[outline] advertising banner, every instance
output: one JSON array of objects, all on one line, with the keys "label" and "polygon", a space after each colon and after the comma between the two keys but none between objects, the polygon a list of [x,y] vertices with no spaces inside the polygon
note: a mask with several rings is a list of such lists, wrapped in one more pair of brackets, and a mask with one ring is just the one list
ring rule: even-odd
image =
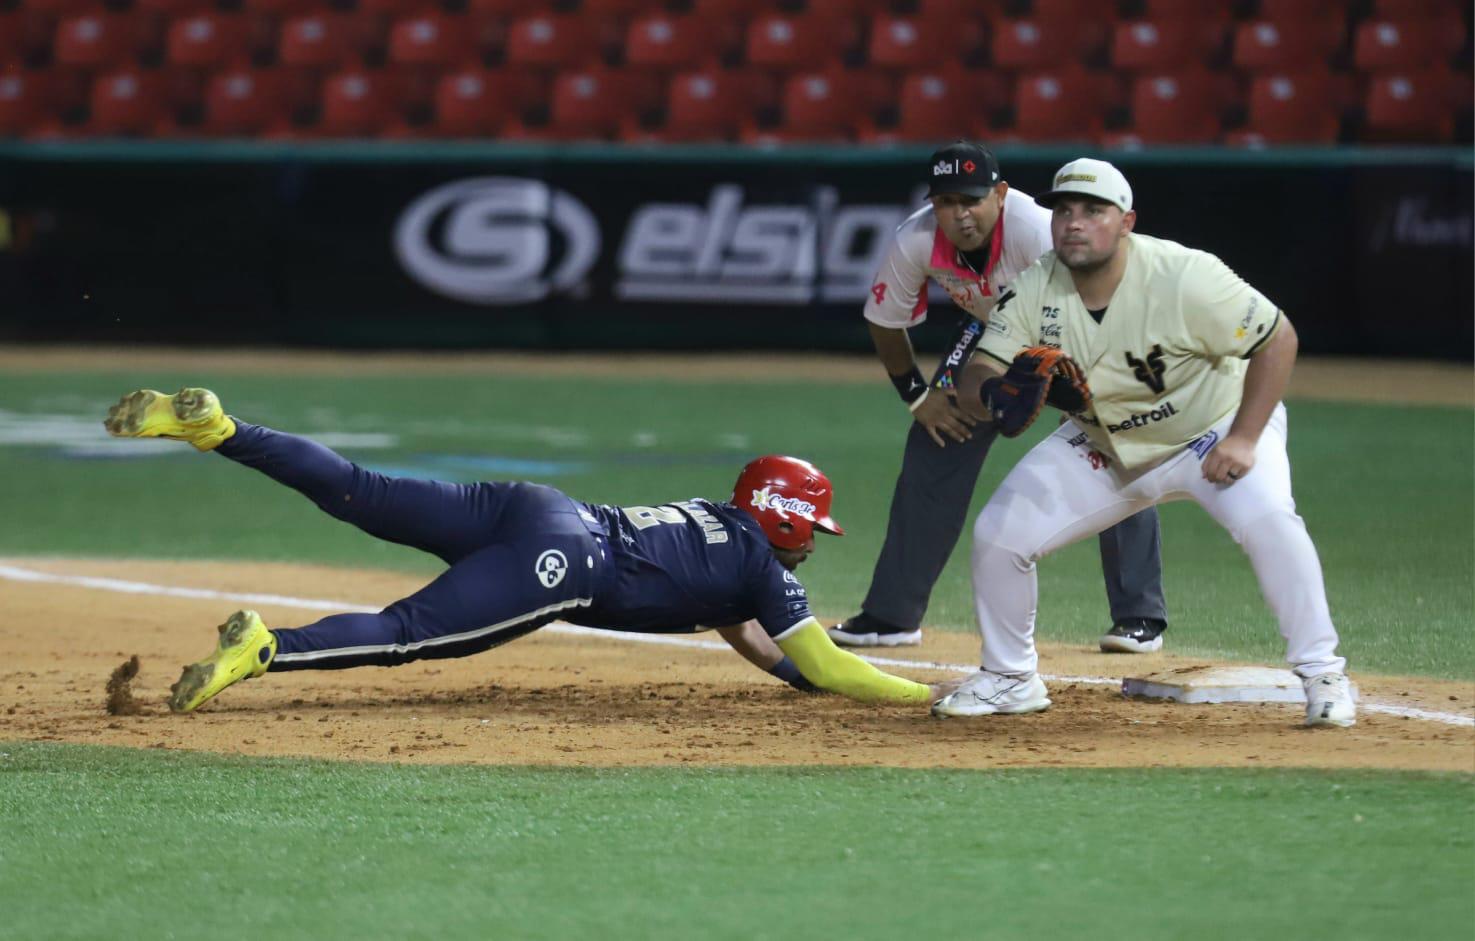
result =
[{"label": "advertising banner", "polygon": [[[488,151],[471,158],[447,148],[397,160],[391,147],[344,153],[176,148],[142,145],[116,154],[0,151],[0,340],[138,339],[141,319],[178,342],[341,346],[752,349],[868,349],[860,311],[890,234],[924,200],[925,152],[838,155],[707,151]],[[1396,153],[1381,161],[1268,160],[1215,150],[1181,161],[1128,154],[1115,156],[1135,188],[1139,230],[1214,252],[1286,310],[1312,352],[1471,356],[1471,172],[1455,158],[1400,167]],[[1027,193],[1042,190],[1067,152],[1001,152],[1005,180]],[[940,291],[918,345],[937,348],[957,315]],[[1400,329],[1415,314],[1423,332]]]}]

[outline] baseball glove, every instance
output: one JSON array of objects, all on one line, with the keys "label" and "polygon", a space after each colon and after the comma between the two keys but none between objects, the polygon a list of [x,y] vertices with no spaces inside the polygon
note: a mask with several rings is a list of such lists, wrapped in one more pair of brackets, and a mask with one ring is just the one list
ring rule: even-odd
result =
[{"label": "baseball glove", "polygon": [[1015,437],[1023,433],[1034,421],[1046,402],[1065,411],[1080,411],[1089,404],[1091,396],[1084,374],[1070,358],[1060,350],[1048,347],[1029,347],[1016,356],[1004,376],[991,378],[983,383],[980,394],[983,405],[989,412],[1000,434],[1006,437]]}]

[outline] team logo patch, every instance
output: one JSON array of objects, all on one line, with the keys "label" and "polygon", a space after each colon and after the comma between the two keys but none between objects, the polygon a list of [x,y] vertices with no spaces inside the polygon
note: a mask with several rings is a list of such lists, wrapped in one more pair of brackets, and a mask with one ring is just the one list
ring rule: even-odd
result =
[{"label": "team logo patch", "polygon": [[769,486],[762,489],[752,491],[752,506],[759,509],[770,509],[775,511],[782,517],[792,514],[811,521],[814,519],[815,505],[797,498],[787,497],[777,493],[772,493]]},{"label": "team logo patch", "polygon": [[544,588],[551,589],[559,585],[564,580],[569,566],[566,557],[560,550],[550,549],[540,554],[535,563],[535,574]]},{"label": "team logo patch", "polygon": [[1219,438],[1218,432],[1211,431],[1190,443],[1189,447],[1198,457],[1201,462],[1218,442]]}]

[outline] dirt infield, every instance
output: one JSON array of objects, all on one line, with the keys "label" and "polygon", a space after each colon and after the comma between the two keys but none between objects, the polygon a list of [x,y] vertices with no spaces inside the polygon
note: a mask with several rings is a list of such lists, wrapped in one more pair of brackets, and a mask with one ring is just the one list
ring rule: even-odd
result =
[{"label": "dirt infield", "polygon": [[[247,754],[413,762],[590,766],[673,765],[858,765],[979,768],[1017,766],[1130,767],[1159,766],[1301,767],[1475,770],[1475,728],[1365,712],[1351,730],[1308,730],[1300,727],[1301,708],[1293,705],[1194,706],[1124,700],[1112,685],[1051,681],[1054,706],[1042,715],[937,721],[920,710],[859,705],[838,698],[801,695],[753,670],[732,653],[545,632],[472,658],[343,671],[269,675],[234,688],[193,716],[173,716],[162,703],[183,662],[206,653],[217,625],[240,601],[0,579],[0,740],[46,740]],[[128,580],[162,586],[381,605],[417,587],[422,580],[404,574],[293,565],[17,559],[2,563],[33,571]],[[1470,715],[1475,683],[1356,675],[1364,701]],[[1048,643],[1042,646],[1042,671],[1058,676],[1111,677],[1203,662],[1169,655],[1124,658]],[[961,665],[976,663],[976,635],[931,631],[923,648],[899,656]],[[107,714],[109,674],[136,654],[142,667],[131,688],[142,710],[136,716]],[[321,616],[289,604],[255,603],[272,626],[297,625]],[[921,678],[940,674],[920,669],[899,671]]]}]

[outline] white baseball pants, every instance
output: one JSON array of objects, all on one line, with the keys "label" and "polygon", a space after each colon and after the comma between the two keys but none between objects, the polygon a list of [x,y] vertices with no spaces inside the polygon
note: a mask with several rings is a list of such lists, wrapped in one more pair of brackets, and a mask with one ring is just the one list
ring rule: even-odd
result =
[{"label": "white baseball pants", "polygon": [[1345,660],[1336,654],[1338,638],[1330,616],[1319,558],[1303,522],[1295,511],[1286,446],[1286,412],[1278,405],[1256,447],[1256,464],[1240,481],[1216,485],[1202,478],[1201,461],[1231,426],[1232,416],[1170,458],[1148,470],[1127,474],[1106,463],[1074,422],[1068,422],[1026,454],[1004,480],[977,518],[973,534],[972,579],[976,610],[983,641],[982,667],[1006,675],[1036,672],[1038,658],[1033,638],[1038,598],[1036,562],[1053,551],[1101,531],[1149,506],[1189,498],[1204,508],[1246,552],[1287,645],[1286,659],[1301,677],[1345,671]]}]

